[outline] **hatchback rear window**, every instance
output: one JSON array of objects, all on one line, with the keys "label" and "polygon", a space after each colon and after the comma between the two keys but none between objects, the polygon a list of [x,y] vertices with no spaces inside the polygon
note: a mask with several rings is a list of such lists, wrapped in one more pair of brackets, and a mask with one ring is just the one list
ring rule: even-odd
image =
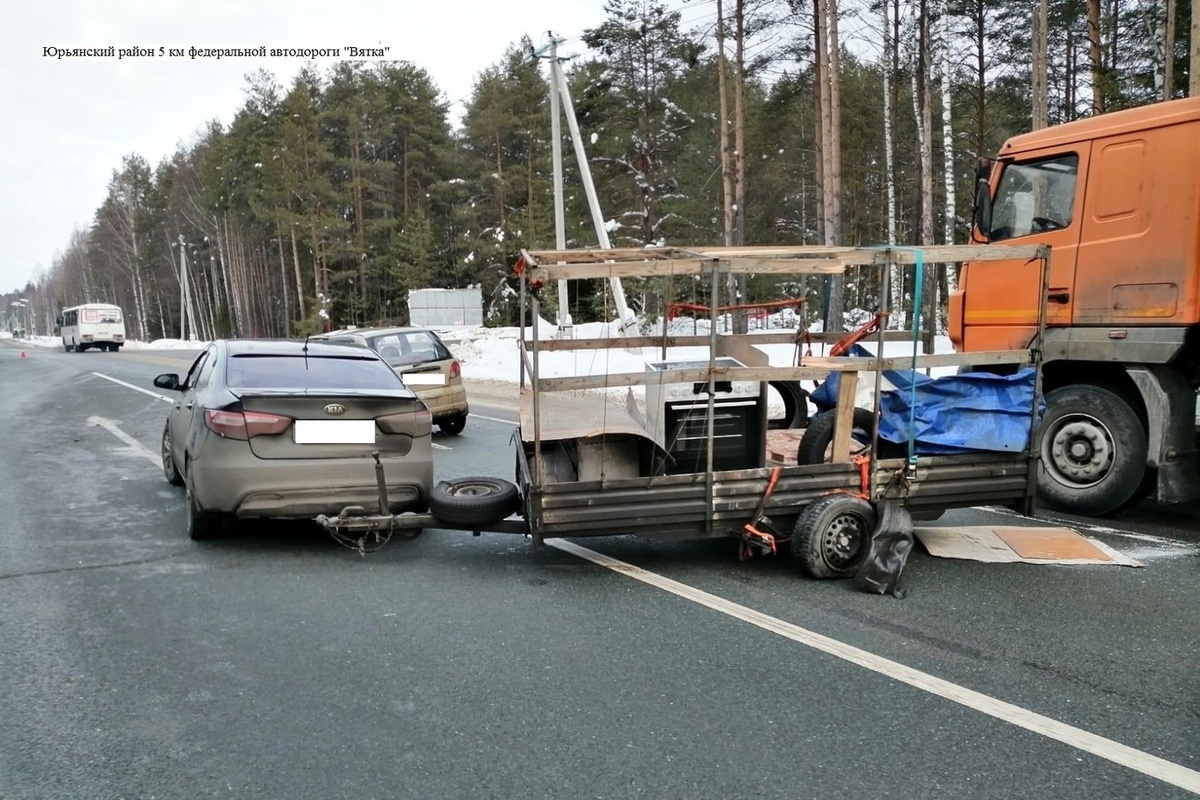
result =
[{"label": "hatchback rear window", "polygon": [[397,374],[376,359],[372,358],[305,355],[298,353],[294,355],[268,355],[244,354],[231,356],[227,366],[226,379],[228,386],[239,388],[351,389],[395,389],[402,383]]},{"label": "hatchback rear window", "polygon": [[442,341],[432,331],[408,331],[372,337],[368,345],[392,366],[404,366],[451,359],[452,355]]}]

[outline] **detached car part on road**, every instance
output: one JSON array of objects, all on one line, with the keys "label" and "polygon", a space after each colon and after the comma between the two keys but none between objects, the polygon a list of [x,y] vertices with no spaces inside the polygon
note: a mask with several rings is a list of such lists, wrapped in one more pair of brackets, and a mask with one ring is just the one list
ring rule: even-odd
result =
[{"label": "detached car part on road", "polygon": [[313,342],[217,340],[198,355],[185,377],[166,373],[153,380],[156,388],[179,393],[164,425],[161,453],[166,480],[186,489],[188,533],[195,540],[219,535],[233,518],[309,518],[356,505],[378,506],[377,463],[386,483],[388,512],[423,511],[428,507],[433,481],[431,413],[394,371],[373,352]]}]

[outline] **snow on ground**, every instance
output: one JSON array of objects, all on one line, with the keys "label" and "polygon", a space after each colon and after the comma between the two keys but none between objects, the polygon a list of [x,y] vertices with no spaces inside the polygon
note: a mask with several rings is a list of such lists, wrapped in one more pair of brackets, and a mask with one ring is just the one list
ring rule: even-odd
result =
[{"label": "snow on ground", "polygon": [[[122,349],[131,350],[152,349],[156,350],[171,349],[196,350],[205,346],[209,342],[172,339],[160,339],[147,342],[132,340],[125,342]],[[29,346],[43,348],[59,349],[63,347],[62,338],[55,336],[35,336],[30,338],[14,339],[14,341]]]}]

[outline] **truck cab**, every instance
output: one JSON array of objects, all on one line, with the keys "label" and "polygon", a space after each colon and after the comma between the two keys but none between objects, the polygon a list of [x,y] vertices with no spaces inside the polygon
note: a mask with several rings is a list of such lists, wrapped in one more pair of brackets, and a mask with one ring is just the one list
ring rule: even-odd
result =
[{"label": "truck cab", "polygon": [[963,264],[958,290],[950,298],[950,336],[959,352],[1019,348],[1035,343],[1039,305],[1046,304],[1047,330],[1042,344],[1047,408],[1041,428],[1039,493],[1044,503],[1085,515],[1107,514],[1152,495],[1167,503],[1200,499],[1200,464],[1197,460],[1196,390],[1200,383],[1200,98],[1188,98],[1093,117],[1013,137],[980,169],[973,235],[975,243],[1046,244],[1053,249],[1048,284],[1044,286],[1036,263],[994,261]]}]

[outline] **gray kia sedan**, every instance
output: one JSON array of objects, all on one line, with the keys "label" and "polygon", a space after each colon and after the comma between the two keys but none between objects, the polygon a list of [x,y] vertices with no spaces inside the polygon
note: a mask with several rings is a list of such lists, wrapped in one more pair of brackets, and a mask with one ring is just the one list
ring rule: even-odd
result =
[{"label": "gray kia sedan", "polygon": [[391,368],[372,351],[314,342],[218,339],[205,348],[182,379],[176,373],[157,376],[154,386],[177,393],[162,435],[162,462],[167,481],[186,488],[188,535],[197,540],[221,534],[233,518],[269,517],[310,518],[356,505],[374,511],[380,506],[373,452],[378,451],[383,467],[390,511],[425,510],[433,483],[431,413]]}]

